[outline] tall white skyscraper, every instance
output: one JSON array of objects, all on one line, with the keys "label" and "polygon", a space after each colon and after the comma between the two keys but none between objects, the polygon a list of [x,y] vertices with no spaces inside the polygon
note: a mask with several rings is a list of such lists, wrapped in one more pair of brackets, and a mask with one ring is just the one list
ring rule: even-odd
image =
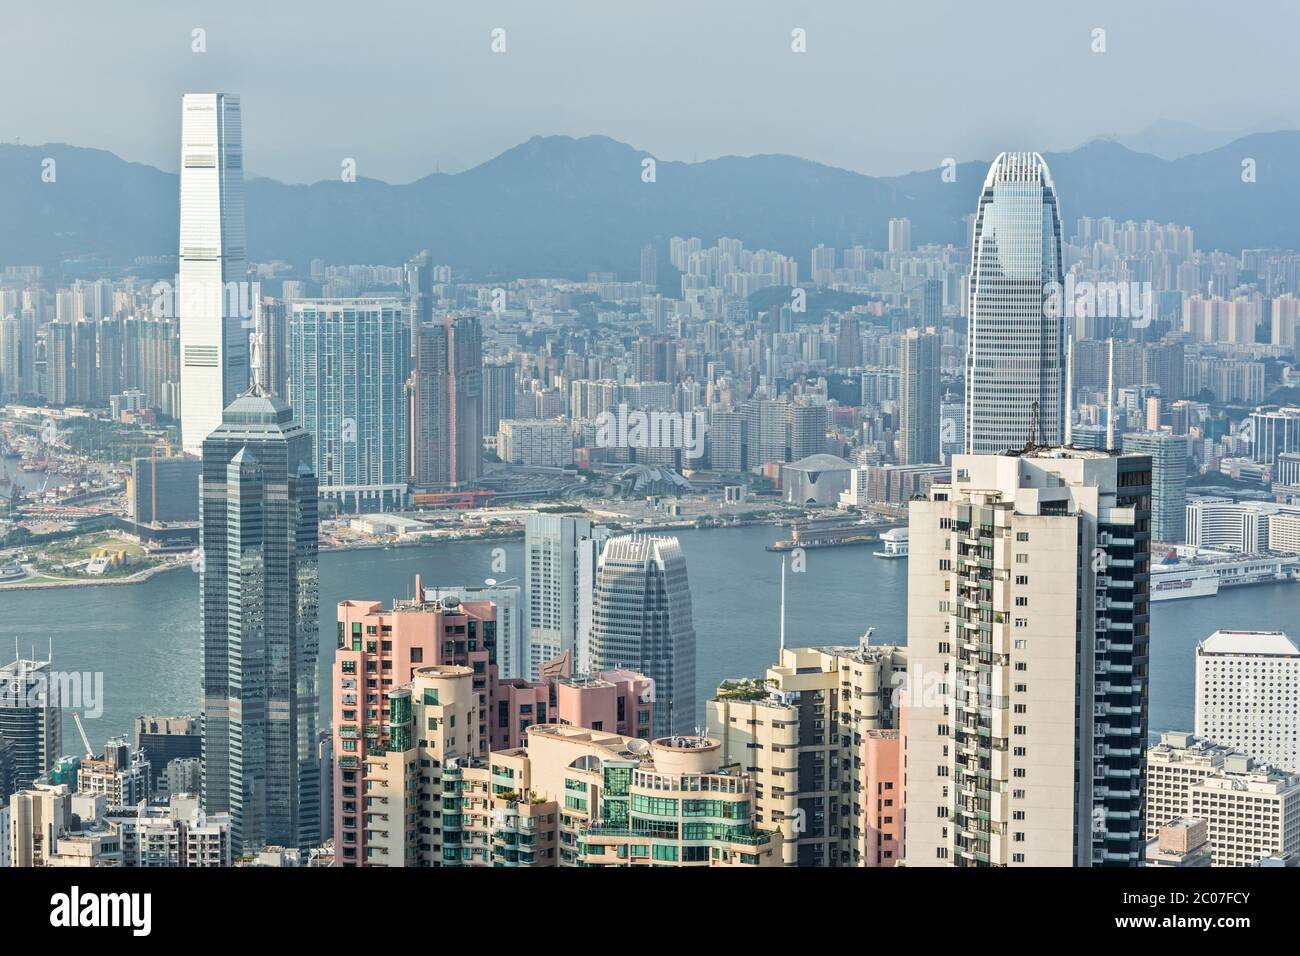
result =
[{"label": "tall white skyscraper", "polygon": [[[1038,153],[1001,153],[988,172],[976,212],[969,287],[969,331],[966,364],[966,453],[993,454],[1024,446],[1028,440],[1051,446],[1064,441],[1065,373],[1065,333],[1061,228],[1056,193],[1047,165]],[[1031,436],[1036,404],[1038,425],[1037,436]]]},{"label": "tall white skyscraper", "polygon": [[192,93],[183,95],[180,188],[179,267],[176,303],[181,339],[181,426],[184,451],[201,455],[203,440],[222,423],[223,410],[243,392],[249,381],[248,329],[243,320],[252,318],[251,290],[247,279],[242,168],[240,97],[221,93]]},{"label": "tall white skyscraper", "polygon": [[577,666],[580,640],[578,630],[581,617],[582,587],[580,567],[585,550],[581,545],[592,538],[593,526],[588,518],[538,514],[527,517],[525,532],[524,616],[527,629],[527,648],[526,675],[530,679],[537,679],[541,665],[568,650]]},{"label": "tall white skyscraper", "polygon": [[676,538],[624,534],[607,540],[598,562],[590,644],[591,667],[597,671],[628,667],[655,680],[654,735],[658,737],[687,732],[698,722],[695,711],[696,639],[685,557]]},{"label": "tall white skyscraper", "polygon": [[1300,649],[1284,632],[1218,630],[1197,646],[1195,670],[1195,734],[1225,746],[1235,748],[1262,762],[1293,773],[1300,772]]},{"label": "tall white skyscraper", "polygon": [[1148,712],[1150,458],[1057,448],[1012,455],[955,455],[951,482],[934,482],[926,499],[909,505],[908,666],[905,706],[907,786],[906,862],[910,866],[1138,866],[1144,854],[1143,778]]}]

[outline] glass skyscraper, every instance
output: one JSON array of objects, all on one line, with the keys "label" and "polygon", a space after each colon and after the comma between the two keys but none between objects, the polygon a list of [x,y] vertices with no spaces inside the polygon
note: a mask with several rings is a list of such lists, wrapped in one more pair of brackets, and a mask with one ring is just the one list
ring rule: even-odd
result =
[{"label": "glass skyscraper", "polygon": [[[970,276],[969,331],[966,364],[966,453],[991,454],[1024,447],[1030,441],[1054,446],[1063,442],[1065,397],[1065,319],[1060,215],[1054,186],[1046,163],[1038,153],[1012,152],[999,155],[988,172],[976,212]],[[1037,409],[1038,432],[1033,435],[1034,405]]]},{"label": "glass skyscraper", "polygon": [[267,844],[304,849],[318,845],[320,835],[320,779],[316,750],[318,710],[318,654],[317,485],[312,469],[312,441],[282,399],[249,392],[236,399],[225,411],[222,424],[202,443],[200,586],[203,662],[202,695],[203,807],[209,813],[230,813],[232,841],[238,852],[254,852]]},{"label": "glass skyscraper", "polygon": [[592,672],[624,668],[632,669],[652,678],[655,686],[654,737],[690,732],[695,725],[696,633],[693,625],[692,602],[685,557],[676,538],[625,534],[607,540],[598,560],[590,642]]},{"label": "glass skyscraper", "polygon": [[294,414],[313,438],[313,465],[322,498],[336,499],[341,507],[353,510],[382,510],[403,505],[406,493],[408,412],[405,390],[410,368],[410,329],[406,304],[399,298],[297,300],[293,306],[289,332],[290,348],[289,395]]}]

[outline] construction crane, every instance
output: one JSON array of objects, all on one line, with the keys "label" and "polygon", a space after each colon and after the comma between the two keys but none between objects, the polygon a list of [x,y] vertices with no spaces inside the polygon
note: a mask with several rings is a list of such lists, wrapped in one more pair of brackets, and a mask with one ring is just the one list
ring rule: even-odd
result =
[{"label": "construction crane", "polygon": [[79,715],[75,710],[72,714],[74,721],[81,738],[86,751],[86,759],[94,759],[94,753]]}]

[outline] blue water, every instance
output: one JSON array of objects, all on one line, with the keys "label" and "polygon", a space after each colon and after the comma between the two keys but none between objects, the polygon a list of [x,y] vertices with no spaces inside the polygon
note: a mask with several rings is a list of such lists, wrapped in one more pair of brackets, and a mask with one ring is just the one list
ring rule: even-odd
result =
[{"label": "blue water", "polygon": [[[57,670],[103,672],[103,715],[85,723],[96,748],[109,736],[130,733],[134,716],[149,713],[178,714],[198,711],[200,659],[197,575],[183,570],[160,575],[143,584],[0,593],[0,619],[7,627],[0,640],[17,636],[25,657],[33,646],[42,658],[52,639]],[[779,557],[763,547],[780,536],[779,529],[760,527],[679,532],[688,565],[697,635],[697,699],[702,707],[722,679],[760,674],[775,660],[778,644]],[[807,552],[807,571],[787,578],[787,644],[796,645],[855,643],[868,627],[875,627],[872,643],[905,643],[907,562],[873,559],[870,546]],[[1195,644],[1219,627],[1277,629],[1300,635],[1300,585],[1283,584],[1222,591],[1218,597],[1167,602],[1152,606],[1151,730],[1192,729]],[[523,575],[521,542],[491,542],[321,554],[321,675],[327,675],[334,647],[334,606],[342,599],[391,600],[411,596],[415,573],[427,584],[465,585]],[[70,717],[64,727],[64,751],[79,751]],[[506,548],[507,570],[492,570],[493,548]]]}]

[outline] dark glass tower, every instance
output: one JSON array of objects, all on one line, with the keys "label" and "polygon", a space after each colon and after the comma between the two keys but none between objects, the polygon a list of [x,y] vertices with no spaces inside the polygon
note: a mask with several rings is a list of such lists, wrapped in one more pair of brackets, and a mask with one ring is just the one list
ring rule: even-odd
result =
[{"label": "dark glass tower", "polygon": [[318,698],[317,482],[311,467],[313,442],[282,399],[249,391],[226,407],[221,425],[204,440],[201,485],[201,600],[203,632],[203,805],[208,812],[231,814],[233,844],[239,853],[253,852],[267,845],[306,848],[319,844],[319,766],[316,753]]}]

